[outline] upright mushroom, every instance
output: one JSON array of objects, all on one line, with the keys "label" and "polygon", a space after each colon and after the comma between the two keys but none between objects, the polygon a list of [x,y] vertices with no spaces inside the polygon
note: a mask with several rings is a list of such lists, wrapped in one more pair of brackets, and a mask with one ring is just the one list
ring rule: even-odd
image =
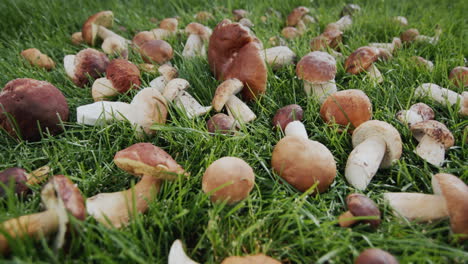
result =
[{"label": "upright mushroom", "polygon": [[165,63],[172,59],[173,55],[173,50],[170,44],[163,40],[155,39],[157,40],[149,40],[145,42],[139,46],[139,51],[144,61],[148,63],[164,64]]},{"label": "upright mushroom", "polygon": [[212,31],[211,29],[198,23],[193,22],[193,23],[188,24],[186,28],[185,27],[185,32],[189,34],[189,36],[183,50],[182,55],[187,58],[198,56],[206,57],[206,51],[205,44],[209,39],[211,35]]},{"label": "upright mushroom", "polygon": [[173,242],[173,243],[170,249],[168,259],[168,264],[198,264],[198,263],[189,258],[186,254],[183,247],[182,242],[178,239]]},{"label": "upright mushroom", "polygon": [[370,79],[378,83],[384,82],[382,76],[380,72],[374,64],[375,61],[379,58],[380,52],[379,48],[364,46],[366,47],[361,47],[356,50],[346,59],[345,64],[345,68],[346,72],[356,75],[364,71],[369,75]]},{"label": "upright mushroom", "polygon": [[335,59],[340,59],[344,56],[343,55],[334,49],[338,49],[342,41],[342,38],[343,32],[337,29],[333,28],[329,28],[329,29],[323,32],[323,33],[316,37],[312,39],[310,43],[311,49],[311,51],[326,51],[330,53]]},{"label": "upright mushroom", "polygon": [[89,83],[89,76],[93,79],[99,78],[101,74],[105,72],[107,67],[109,63],[109,59],[105,54],[94,49],[89,48],[80,51],[75,55],[66,55],[64,58],[64,67],[67,74],[77,86],[82,87]]},{"label": "upright mushroom", "polygon": [[4,170],[0,172],[0,198],[4,197],[6,193],[5,187],[9,188],[10,187],[12,188],[14,193],[20,195],[26,194],[29,190],[29,186],[33,186],[38,184],[42,182],[47,179],[47,176],[51,169],[48,166],[44,166],[35,170],[28,174],[24,169],[17,167],[9,168]]}]

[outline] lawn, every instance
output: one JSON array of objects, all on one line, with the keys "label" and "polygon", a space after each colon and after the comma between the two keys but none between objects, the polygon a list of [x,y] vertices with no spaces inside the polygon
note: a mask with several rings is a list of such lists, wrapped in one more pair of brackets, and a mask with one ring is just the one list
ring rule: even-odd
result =
[{"label": "lawn", "polygon": [[[309,41],[320,33],[327,24],[337,20],[345,1],[240,1],[199,0],[149,1],[48,1],[4,0],[0,3],[0,87],[16,78],[31,78],[51,82],[64,93],[70,108],[70,119],[64,123],[65,132],[57,136],[46,136],[39,142],[18,141],[0,131],[0,170],[17,166],[29,171],[48,164],[55,174],[66,174],[79,188],[86,198],[102,192],[113,192],[127,189],[139,180],[116,167],[112,160],[116,152],[138,142],[150,142],[168,152],[190,175],[171,182],[165,181],[156,200],[151,201],[149,209],[144,215],[138,215],[129,226],[119,230],[107,228],[89,217],[83,222],[73,221],[74,232],[69,235],[64,249],[53,251],[53,238],[37,240],[23,239],[11,245],[11,253],[0,262],[28,263],[166,263],[169,249],[175,238],[183,241],[191,258],[201,263],[219,263],[228,256],[263,253],[286,263],[351,263],[365,248],[376,247],[389,251],[402,263],[468,263],[468,243],[460,244],[453,240],[448,219],[419,224],[406,221],[394,215],[381,196],[385,192],[409,192],[432,193],[431,175],[440,172],[452,173],[468,183],[468,119],[458,114],[456,107],[446,107],[428,99],[419,100],[413,97],[414,89],[423,83],[431,82],[461,93],[463,88],[456,87],[447,79],[450,69],[467,64],[468,46],[466,7],[463,0],[375,1],[356,1],[362,8],[361,13],[353,18],[353,25],[344,35],[342,52],[346,57],[356,49],[371,42],[389,42],[409,27],[415,27],[423,34],[432,36],[437,24],[444,30],[438,44],[414,44],[399,50],[392,60],[377,63],[385,82],[376,85],[363,75],[346,74],[342,62],[337,65],[336,83],[339,90],[360,89],[368,95],[373,105],[373,119],[385,121],[391,124],[400,132],[403,143],[403,156],[391,169],[379,170],[364,193],[377,203],[382,213],[382,224],[377,230],[362,224],[349,229],[338,227],[337,217],[346,210],[345,196],[356,191],[344,178],[345,161],[352,150],[351,135],[323,122],[319,113],[320,106],[317,100],[307,97],[292,65],[273,72],[269,67],[267,93],[257,101],[248,104],[257,116],[256,120],[244,126],[237,136],[209,135],[205,123],[213,113],[193,119],[187,118],[181,111],[171,108],[168,123],[153,127],[158,131],[155,137],[138,138],[127,122],[117,122],[100,128],[76,124],[76,107],[94,102],[89,87],[79,88],[68,78],[63,67],[63,56],[76,53],[85,47],[71,45],[70,37],[90,15],[102,10],[113,10],[116,19],[114,30],[130,40],[137,32],[157,28],[153,19],[180,16],[179,29],[194,21],[195,13],[203,10],[212,12],[215,18],[205,24],[211,28],[224,18],[232,17],[230,10],[240,8],[249,10],[255,34],[267,48],[269,38],[280,33],[289,12],[299,5],[308,6],[319,22],[311,26],[302,37],[286,42],[299,58],[309,53]],[[271,157],[274,146],[283,136],[282,132],[272,129],[271,120],[278,108],[295,102],[304,108],[304,122],[309,138],[320,142],[330,149],[337,163],[337,176],[328,191],[316,196],[300,193],[280,178],[271,168]],[[413,152],[418,144],[407,127],[395,120],[395,113],[420,101],[429,105],[436,111],[436,119],[451,129],[456,144],[446,152],[446,161],[442,167],[435,167],[424,161]],[[201,187],[202,174],[212,162],[224,156],[234,156],[244,159],[255,171],[255,185],[248,199],[231,206],[212,203]],[[181,56],[186,36],[168,38],[175,52],[172,62],[179,70],[179,77],[188,80],[191,85],[190,92],[204,105],[210,105],[213,94],[220,82],[213,77],[206,59],[198,58],[187,60]],[[21,198],[11,194],[0,201],[0,221],[41,211],[40,187],[34,187],[31,195]],[[37,48],[57,62],[56,70],[46,71],[29,66],[19,55],[21,51],[33,47]],[[409,59],[416,54],[434,62],[434,71],[418,67]],[[260,18],[270,6],[282,13],[282,19],[272,17],[264,24]],[[390,19],[399,15],[407,17],[410,25],[402,28]],[[142,73],[143,88],[158,74]],[[119,101],[130,102],[137,91],[117,97]],[[129,58],[134,63],[144,62],[135,52]]]}]

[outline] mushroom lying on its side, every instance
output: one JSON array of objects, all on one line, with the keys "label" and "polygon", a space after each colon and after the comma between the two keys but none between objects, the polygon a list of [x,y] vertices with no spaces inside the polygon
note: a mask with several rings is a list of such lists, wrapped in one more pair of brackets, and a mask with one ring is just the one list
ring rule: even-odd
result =
[{"label": "mushroom lying on its side", "polygon": [[289,65],[294,64],[294,60],[296,59],[296,55],[289,47],[285,46],[278,46],[274,47],[262,50],[260,54],[268,65],[269,65],[274,69],[278,69],[285,66]]},{"label": "mushroom lying on its side", "polygon": [[423,103],[416,103],[411,106],[409,110],[402,110],[398,112],[397,111],[396,117],[399,121],[403,123],[408,125],[410,127],[415,124],[423,121],[432,120],[435,118],[435,114],[433,110],[427,105]]},{"label": "mushroom lying on its side", "polygon": [[420,35],[419,31],[417,29],[413,28],[409,29],[402,33],[400,37],[402,42],[408,44],[408,43],[419,42],[423,42],[431,44],[436,44],[439,40],[442,31],[438,26],[435,30],[435,34],[434,37],[424,36],[426,35]]},{"label": "mushroom lying on its side", "polygon": [[430,83],[424,83],[415,89],[415,94],[414,92],[415,97],[419,98],[426,97],[426,96],[431,98],[437,102],[443,105],[448,106],[452,106],[456,104],[460,99],[460,105],[461,105],[459,113],[463,115],[468,115],[468,107],[464,106],[468,104],[468,96],[459,94],[453,91],[446,88],[441,87],[436,84]]},{"label": "mushroom lying on its side", "polygon": [[[375,203],[371,199],[364,195],[356,193],[346,196],[346,202],[348,207],[348,211],[339,216],[339,225],[342,227],[349,227],[359,222],[363,222],[369,224],[371,227],[376,228],[380,225],[381,220],[380,219],[381,214],[379,209]],[[369,217],[369,220],[361,220],[353,219],[356,217]]]},{"label": "mushroom lying on its side", "polygon": [[177,69],[168,64],[164,64],[160,66],[159,65],[158,70],[160,76],[152,80],[149,84],[151,88],[156,88],[159,92],[164,93],[164,89],[168,82],[172,80],[173,79],[178,77],[178,73]]},{"label": "mushroom lying on its side", "polygon": [[371,80],[377,83],[383,82],[383,78],[379,70],[373,63],[378,60],[380,54],[380,50],[378,48],[365,46],[366,47],[361,47],[356,50],[347,58],[345,62],[345,66],[346,72],[356,75],[362,72],[366,72]]},{"label": "mushroom lying on its side", "polygon": [[422,57],[418,56],[413,56],[410,58],[412,62],[416,65],[421,67],[425,67],[428,71],[432,72],[434,68],[434,65],[432,61],[427,60]]},{"label": "mushroom lying on its side", "polygon": [[231,79],[225,81],[219,85],[216,91],[212,101],[212,108],[219,112],[226,106],[227,109],[230,116],[238,120],[243,123],[249,122],[255,119],[256,117],[255,113],[241,100],[237,97],[235,95],[243,89],[243,85],[241,81],[237,79]]},{"label": "mushroom lying on its side", "polygon": [[67,74],[77,86],[82,87],[89,83],[89,78],[95,79],[101,76],[105,72],[108,65],[109,61],[108,57],[103,53],[91,48],[86,49],[82,50],[75,55],[66,55],[64,58],[64,67]]},{"label": "mushroom lying on its side", "polygon": [[84,40],[88,45],[93,46],[97,43],[98,37],[104,41],[108,38],[113,38],[117,40],[120,44],[122,46],[126,49],[126,46],[129,41],[119,35],[108,29],[112,27],[114,22],[114,16],[112,11],[101,11],[89,17],[85,22],[82,27],[82,36]]},{"label": "mushroom lying on its side", "polygon": [[21,56],[25,58],[31,65],[48,70],[55,68],[55,63],[48,55],[44,54],[39,50],[35,48],[31,48],[29,49],[24,50],[21,52]]},{"label": "mushroom lying on its side", "polygon": [[33,186],[38,184],[46,180],[50,170],[50,166],[44,166],[35,170],[28,174],[24,169],[16,167],[6,169],[0,172],[0,198],[4,197],[7,191],[4,187],[13,189],[14,193],[18,195],[22,195],[26,194],[29,190],[29,186]]},{"label": "mushroom lying on its side", "polygon": [[177,106],[183,110],[184,110],[188,118],[193,118],[207,113],[211,110],[212,106],[205,107],[200,104],[193,96],[189,94],[186,90],[190,85],[185,79],[176,78],[169,81],[165,87],[163,93],[164,98],[169,102],[173,102],[174,101]]}]

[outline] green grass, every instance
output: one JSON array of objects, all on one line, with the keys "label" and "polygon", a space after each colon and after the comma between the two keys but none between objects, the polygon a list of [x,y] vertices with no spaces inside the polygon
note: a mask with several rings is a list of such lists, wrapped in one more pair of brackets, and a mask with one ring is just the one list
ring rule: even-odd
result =
[{"label": "green grass", "polygon": [[[220,263],[226,256],[264,253],[287,263],[350,263],[364,248],[377,247],[387,250],[399,258],[400,263],[463,263],[468,261],[467,243],[461,245],[453,242],[448,219],[424,224],[409,223],[393,215],[381,196],[383,192],[400,191],[432,193],[430,180],[433,173],[446,172],[459,176],[464,182],[468,181],[467,120],[456,113],[458,109],[445,107],[426,99],[421,100],[436,109],[436,120],[445,123],[455,136],[455,145],[446,154],[447,163],[441,168],[436,168],[421,160],[413,151],[417,144],[406,127],[395,120],[394,113],[419,101],[411,96],[420,83],[432,82],[459,92],[464,89],[455,87],[448,81],[448,73],[454,66],[465,65],[468,54],[467,19],[463,0],[449,1],[356,1],[362,8],[362,14],[355,18],[352,28],[345,33],[342,51],[346,56],[359,47],[371,42],[389,42],[405,29],[391,23],[390,18],[399,15],[407,16],[411,27],[418,28],[422,34],[432,35],[437,24],[444,30],[438,45],[419,44],[401,49],[393,60],[377,64],[386,81],[376,86],[362,75],[352,77],[344,72],[343,65],[339,64],[336,79],[339,89],[362,89],[373,102],[374,118],[391,123],[399,130],[404,143],[402,158],[392,168],[379,171],[365,192],[378,203],[383,215],[382,225],[375,231],[362,224],[348,230],[337,226],[337,216],[345,210],[345,196],[356,191],[344,180],[344,168],[351,149],[351,135],[338,133],[337,128],[325,125],[319,115],[319,103],[306,98],[301,81],[296,78],[294,65],[268,74],[268,92],[257,102],[249,104],[259,118],[243,127],[239,136],[210,136],[205,128],[209,115],[191,120],[173,109],[166,125],[156,127],[159,131],[155,137],[138,140],[127,123],[121,122],[102,127],[76,125],[76,107],[93,102],[89,88],[79,89],[67,78],[62,65],[63,57],[85,48],[73,46],[69,40],[71,33],[81,30],[81,25],[88,16],[100,10],[111,9],[116,17],[115,31],[128,38],[140,31],[156,28],[149,18],[181,17],[180,28],[192,21],[194,13],[203,10],[212,11],[216,17],[207,24],[213,28],[222,18],[231,16],[228,10],[242,8],[250,10],[256,36],[268,47],[268,38],[279,33],[284,25],[284,17],[296,6],[307,5],[319,20],[302,38],[288,42],[288,46],[300,57],[308,53],[310,39],[319,34],[326,24],[338,19],[345,1],[218,1],[112,1],[50,1],[2,0],[0,4],[0,86],[12,79],[26,77],[49,81],[63,92],[70,106],[70,119],[63,134],[55,137],[46,136],[38,143],[19,142],[0,132],[0,169],[16,166],[31,170],[49,163],[55,174],[66,174],[77,184],[86,198],[101,192],[126,190],[136,179],[117,168],[111,160],[116,152],[138,142],[148,141],[164,149],[191,174],[188,178],[164,183],[156,200],[151,202],[147,213],[139,216],[126,228],[119,230],[108,229],[88,217],[85,222],[72,222],[77,231],[71,234],[64,249],[54,253],[52,239],[35,241],[26,238],[12,244],[12,253],[0,262],[29,263],[166,263],[170,246],[175,239],[181,238],[187,247],[188,255],[201,263]],[[270,164],[272,150],[282,134],[271,129],[271,119],[278,108],[291,103],[299,103],[305,111],[304,123],[311,139],[319,141],[329,148],[337,162],[338,174],[329,191],[315,197],[297,192],[272,171]],[[235,156],[243,159],[253,167],[256,175],[256,184],[249,198],[234,206],[213,205],[201,189],[201,179],[205,169],[214,161],[224,156]],[[181,55],[186,36],[169,40],[176,53],[172,62],[180,71],[179,76],[191,82],[190,93],[208,106],[219,82],[214,79],[205,59],[184,60]],[[11,195],[0,201],[0,221],[41,210],[39,186],[30,195],[22,199]],[[19,55],[21,50],[35,46],[58,62],[56,69],[50,72],[39,70],[26,64]],[[416,54],[434,62],[435,66],[433,73],[415,66],[408,58]],[[283,13],[283,20],[274,19],[264,25],[259,18],[271,6]],[[156,76],[143,73],[142,79],[145,85]],[[129,103],[134,93],[118,98]],[[132,62],[141,63],[141,57],[131,56]],[[118,26],[126,27],[126,31],[119,30]],[[223,4],[227,9],[217,8]]]}]

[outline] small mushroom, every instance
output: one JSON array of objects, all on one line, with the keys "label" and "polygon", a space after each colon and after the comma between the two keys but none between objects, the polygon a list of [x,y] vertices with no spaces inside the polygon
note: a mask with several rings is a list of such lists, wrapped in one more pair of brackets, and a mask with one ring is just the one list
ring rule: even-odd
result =
[{"label": "small mushroom", "polygon": [[412,105],[409,110],[403,110],[399,111],[396,115],[396,118],[401,122],[411,127],[413,125],[419,122],[430,120],[432,120],[435,118],[435,114],[433,110],[427,105],[423,103],[417,103],[413,105]]},{"label": "small mushroom", "polygon": [[61,248],[64,242],[67,226],[69,222],[69,214],[80,220],[85,220],[86,214],[84,200],[79,190],[71,180],[62,175],[56,175],[45,185],[41,193],[42,201],[46,208],[44,212],[27,215],[8,220],[0,224],[0,228],[4,231],[0,236],[0,253],[6,253],[9,249],[10,240],[15,240],[24,237],[30,237],[39,238],[42,236],[47,236],[57,232],[55,243],[55,248]]},{"label": "small mushroom", "polygon": [[229,204],[233,204],[245,199],[246,199],[253,188],[255,181],[255,176],[252,168],[246,162],[239,158],[235,157],[223,157],[213,162],[206,170],[202,179],[202,188],[205,193],[210,195],[211,201],[216,202],[225,202]]},{"label": "small mushroom", "polygon": [[207,123],[207,128],[210,133],[232,134],[236,131],[237,123],[233,117],[226,115],[222,113],[218,113],[210,118],[210,119]]},{"label": "small mushroom", "polygon": [[409,43],[418,42],[422,42],[432,44],[436,44],[439,40],[442,31],[438,26],[435,31],[435,33],[434,37],[424,36],[426,35],[420,35],[419,31],[417,29],[413,28],[409,29],[402,33],[400,37],[402,42],[407,44]]},{"label": "small mushroom", "polygon": [[231,256],[225,259],[220,263],[222,264],[281,264],[281,262],[265,255],[263,254],[255,254],[257,255],[243,256]]},{"label": "small mushroom", "polygon": [[109,61],[108,57],[103,53],[91,48],[86,49],[82,50],[75,55],[66,55],[64,58],[64,67],[67,74],[78,87],[83,87],[89,83],[89,78],[95,79],[105,72],[108,65]]},{"label": "small mushroom", "polygon": [[164,89],[168,82],[177,77],[178,73],[177,69],[173,67],[168,64],[164,64],[160,66],[159,65],[158,71],[161,75],[158,77],[152,80],[149,84],[151,88],[155,88],[156,89],[162,93],[164,92]]},{"label": "small mushroom", "polygon": [[168,264],[198,264],[198,263],[189,258],[186,254],[183,247],[182,242],[178,239],[173,242],[173,243],[170,249],[168,259]]},{"label": "small mushroom", "polygon": [[9,134],[13,137],[31,141],[35,141],[40,140],[42,132],[48,132],[53,135],[63,132],[62,120],[64,122],[68,120],[69,108],[66,100],[63,94],[53,85],[45,81],[41,81],[27,78],[22,78],[13,80],[7,83],[0,94],[0,126]]},{"label": "small mushroom", "polygon": [[354,130],[352,137],[353,150],[350,154],[348,158],[345,170],[345,176],[347,180],[352,186],[361,191],[365,190],[379,168],[388,168],[397,160],[401,157],[402,151],[402,141],[399,133],[393,126],[385,122],[376,120],[371,120],[363,123]]},{"label": "small mushroom", "polygon": [[187,58],[198,56],[206,57],[206,51],[205,44],[209,39],[211,35],[212,31],[211,29],[198,23],[193,22],[193,23],[188,24],[186,28],[185,27],[185,32],[189,34],[189,36],[183,50],[182,55]]},{"label": "small mushroom", "polygon": [[110,37],[114,37],[118,39],[123,43],[127,43],[129,41],[124,38],[110,30],[107,28],[111,28],[113,25],[114,17],[112,11],[101,11],[89,17],[85,22],[82,27],[82,36],[88,45],[93,46],[96,44],[98,37],[104,40]]},{"label": "small mushroom", "polygon": [[215,111],[220,112],[225,105],[227,109],[229,114],[229,115],[238,120],[244,123],[250,122],[256,118],[256,116],[250,108],[241,100],[234,95],[242,91],[243,85],[241,81],[237,79],[231,79],[225,81],[219,85],[216,91],[212,101],[212,106]]},{"label": "small mushroom", "polygon": [[[380,211],[378,207],[371,199],[364,195],[356,193],[346,196],[346,202],[348,207],[348,211],[339,216],[339,223],[341,227],[349,227],[359,222],[363,222],[369,224],[371,227],[376,228],[380,225],[381,220],[380,219],[381,215]],[[362,220],[354,219],[354,217],[369,217],[369,220]]]},{"label": "small mushroom", "polygon": [[372,118],[372,104],[366,94],[360,90],[352,89],[340,91],[330,94],[323,103],[320,109],[320,114],[323,120],[327,123],[334,123],[345,127],[351,124],[351,132],[360,125]]},{"label": "small mushroom", "polygon": [[322,51],[328,49],[326,48],[336,49],[342,41],[342,38],[343,32],[338,30],[332,29],[322,33],[322,34],[312,39],[310,43],[311,47],[311,51]]},{"label": "small mushroom", "polygon": [[309,53],[299,61],[296,67],[296,76],[304,81],[304,89],[307,95],[314,95],[321,103],[325,100],[329,94],[336,92],[337,90],[334,78],[336,74],[336,61],[330,54],[319,51],[315,51]]},{"label": "small mushroom", "polygon": [[249,13],[249,12],[243,9],[234,9],[236,10],[232,10],[233,18],[234,21],[238,21],[241,20],[241,19],[246,17]]},{"label": "small mushroom", "polygon": [[307,30],[306,22],[310,25],[311,19],[315,22],[313,18],[307,15],[310,11],[309,9],[303,6],[300,6],[296,8],[288,15],[287,20],[287,26],[290,27],[295,27],[301,35],[302,34]]},{"label": "small mushroom", "polygon": [[32,66],[34,66],[48,70],[54,69],[55,67],[55,63],[48,55],[44,54],[39,50],[35,48],[31,48],[29,49],[24,50],[21,52],[21,56],[25,58]]},{"label": "small mushroom", "polygon": [[250,29],[250,28],[254,27],[254,25],[252,21],[250,19],[246,18],[241,18],[243,19],[239,20],[239,24],[240,24]]},{"label": "small mushroom", "polygon": [[38,184],[42,182],[47,179],[47,176],[51,169],[47,166],[44,166],[35,170],[28,174],[24,169],[17,167],[9,168],[4,170],[0,172],[0,198],[5,197],[7,190],[5,189],[11,188],[15,194],[20,195],[25,195],[29,190],[29,186],[33,186]]},{"label": "small mushroom", "polygon": [[84,38],[83,40],[82,32],[77,32],[73,33],[71,37],[71,41],[73,45],[77,45],[77,46],[83,43],[84,43]]},{"label": "small mushroom", "polygon": [[354,264],[399,264],[399,263],[395,257],[386,251],[376,248],[370,248],[365,250],[355,259]]},{"label": "small mushroom", "polygon": [[210,13],[206,11],[200,11],[194,16],[195,20],[202,22],[205,22],[214,19],[214,16]]},{"label": "small mushroom", "polygon": [[109,55],[115,54],[123,58],[127,58],[128,56],[128,49],[127,45],[128,41],[124,41],[120,38],[112,36],[113,37],[109,37],[104,40],[101,47],[104,52],[105,53]]},{"label": "small mushroom", "polygon": [[124,59],[113,59],[109,64],[106,70],[106,77],[96,79],[92,86],[92,94],[94,101],[99,101],[104,100],[108,97],[114,96],[118,94],[122,94],[126,93],[130,89],[138,88],[141,84],[140,77],[140,72],[137,66],[130,62]]},{"label": "small mushroom", "polygon": [[364,46],[366,47],[361,47],[356,50],[346,59],[345,64],[345,68],[346,72],[356,75],[364,71],[368,74],[370,79],[378,83],[383,82],[383,78],[380,72],[374,64],[375,61],[379,58],[380,52],[379,48]]},{"label": "small mushroom", "polygon": [[412,56],[410,60],[418,66],[421,66],[426,68],[431,72],[433,71],[434,65],[431,61],[427,60],[422,57],[418,56]]},{"label": "small mushroom", "polygon": [[288,65],[294,64],[294,60],[296,59],[296,55],[289,47],[285,46],[276,46],[278,47],[267,48],[269,49],[264,49],[260,54],[264,59],[266,63],[272,67],[273,69],[277,69]]},{"label": "small mushroom", "polygon": [[297,120],[298,121],[302,121],[303,117],[303,110],[299,105],[295,104],[291,104],[278,109],[274,117],[273,118],[273,125],[274,127],[278,127],[283,131],[285,131],[287,125],[292,122]]},{"label": "small mushroom", "polygon": [[193,118],[198,116],[203,115],[210,111],[212,107],[211,106],[205,107],[200,104],[194,97],[189,94],[186,90],[190,85],[185,79],[176,78],[169,81],[165,87],[163,92],[163,96],[165,97],[168,102],[174,101],[178,107],[184,110],[186,114],[189,118]]},{"label": "small mushroom", "polygon": [[155,39],[157,40],[149,40],[145,42],[139,47],[139,51],[143,59],[146,63],[150,63],[163,64],[167,62],[173,58],[173,50],[170,44],[163,40]]},{"label": "small mushroom", "polygon": [[393,17],[392,21],[398,24],[403,27],[409,26],[408,25],[408,21],[406,17],[402,16],[395,16],[397,17]]},{"label": "small mushroom", "polygon": [[411,128],[413,135],[419,143],[415,151],[415,153],[426,161],[435,166],[441,166],[444,160],[446,150],[454,145],[454,138],[452,134],[448,128],[443,124],[437,121],[433,120],[426,120],[412,125]]},{"label": "small mushroom", "polygon": [[295,27],[286,27],[282,29],[281,33],[284,38],[289,39],[293,39],[302,35],[302,33],[298,31]]},{"label": "small mushroom", "polygon": [[429,97],[441,104],[447,106],[452,106],[456,104],[460,100],[461,107],[459,112],[463,115],[465,110],[463,106],[468,103],[468,98],[461,95],[453,91],[446,88],[443,88],[435,84],[431,83],[424,83],[415,89],[415,97],[419,98],[424,97]]},{"label": "small mushroom", "polygon": [[346,15],[342,17],[337,21],[329,24],[325,27],[324,32],[331,30],[345,31],[350,28],[352,24],[352,20],[351,16],[347,15]]},{"label": "small mushroom", "polygon": [[468,85],[468,67],[460,66],[459,66],[452,69],[449,75],[449,80],[452,81],[455,86],[460,87],[467,87]]},{"label": "small mushroom", "polygon": [[[380,51],[381,57],[384,56],[390,56],[394,53],[396,49],[400,48],[402,44],[400,38],[398,38],[394,37],[391,43],[371,43],[370,42],[369,47],[374,47],[379,49]],[[391,55],[386,55],[389,54]]]},{"label": "small mushroom", "polygon": [[340,14],[341,17],[349,15],[350,16],[352,16],[357,13],[361,11],[361,9],[359,5],[355,4],[348,4],[344,6]]}]

